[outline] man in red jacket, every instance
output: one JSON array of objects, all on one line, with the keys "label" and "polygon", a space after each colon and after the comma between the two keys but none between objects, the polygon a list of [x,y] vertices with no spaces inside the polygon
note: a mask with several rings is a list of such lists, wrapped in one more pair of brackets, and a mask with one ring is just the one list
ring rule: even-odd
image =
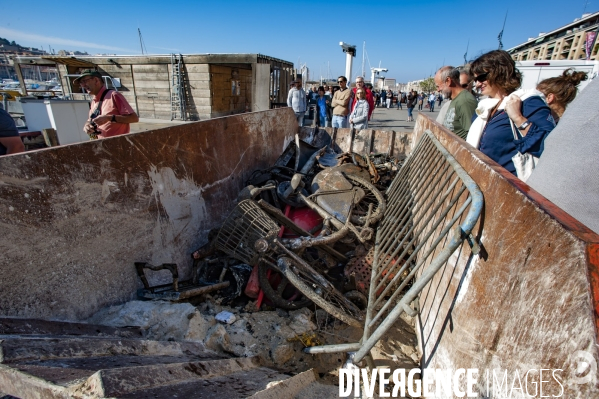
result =
[{"label": "man in red jacket", "polygon": [[352,89],[353,93],[352,98],[353,99],[351,112],[354,108],[357,102],[356,97],[356,93],[357,89],[361,89],[365,90],[366,94],[366,99],[369,105],[368,118],[369,121],[374,110],[375,100],[374,102],[374,97],[371,90],[365,87],[364,82],[364,78],[359,75],[356,79],[356,87]]}]

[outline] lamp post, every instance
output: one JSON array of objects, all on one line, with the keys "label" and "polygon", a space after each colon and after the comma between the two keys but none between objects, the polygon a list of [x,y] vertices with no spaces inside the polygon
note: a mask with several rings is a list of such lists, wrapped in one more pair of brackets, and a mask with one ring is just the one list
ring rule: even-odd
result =
[{"label": "lamp post", "polygon": [[343,52],[346,53],[346,70],[345,75],[348,80],[348,84],[350,80],[351,81],[352,66],[353,62],[353,57],[355,57],[356,53],[356,47],[355,45],[351,45],[343,42],[338,43],[342,48]]}]

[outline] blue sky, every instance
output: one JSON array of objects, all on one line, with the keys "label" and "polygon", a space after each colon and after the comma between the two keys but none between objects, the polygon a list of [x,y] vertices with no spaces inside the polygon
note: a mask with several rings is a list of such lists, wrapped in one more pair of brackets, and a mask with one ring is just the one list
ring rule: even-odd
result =
[{"label": "blue sky", "polygon": [[380,0],[375,2],[347,0],[294,2],[282,0],[232,1],[114,1],[110,0],[93,2],[71,1],[32,1],[0,0],[0,36],[27,46],[86,51],[90,53],[141,54],[137,31],[140,27],[148,52],[153,54],[184,53],[260,53],[292,62],[297,66],[298,62],[307,64],[314,79],[321,75],[334,77],[345,73],[345,56],[339,45],[340,41],[356,45],[358,50],[353,69],[354,77],[362,71],[362,44],[366,41],[366,77],[370,77],[369,66],[381,66],[390,69],[386,76],[404,82],[428,77],[439,66],[461,64],[468,44],[468,59],[498,47],[497,39],[507,10],[508,14],[503,38],[504,48],[508,49],[542,32],[548,32],[581,17],[586,4],[586,12],[599,12],[599,0],[506,0],[489,2],[465,0],[394,1]]}]

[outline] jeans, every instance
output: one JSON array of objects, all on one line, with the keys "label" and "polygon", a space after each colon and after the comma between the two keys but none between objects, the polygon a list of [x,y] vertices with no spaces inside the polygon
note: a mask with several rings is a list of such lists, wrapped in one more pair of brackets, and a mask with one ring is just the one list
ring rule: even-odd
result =
[{"label": "jeans", "polygon": [[430,107],[429,111],[432,112],[434,111],[435,102],[434,100],[429,102]]},{"label": "jeans", "polygon": [[348,128],[348,116],[344,116],[334,115],[332,119],[332,127],[343,128]]},{"label": "jeans", "polygon": [[421,103],[419,103],[418,108],[419,111],[421,111],[423,107],[423,104]]},{"label": "jeans", "polygon": [[410,119],[414,117],[412,115],[413,109],[414,108],[409,108],[409,107],[407,108],[408,112],[408,116]]},{"label": "jeans", "polygon": [[401,100],[400,102],[398,99],[397,105],[397,109],[403,109],[402,106]]},{"label": "jeans", "polygon": [[298,123],[301,128],[303,125],[304,118],[305,114],[305,112],[295,112],[295,115]]},{"label": "jeans", "polygon": [[319,126],[322,127],[330,127],[330,121],[324,116],[320,115],[319,118]]}]

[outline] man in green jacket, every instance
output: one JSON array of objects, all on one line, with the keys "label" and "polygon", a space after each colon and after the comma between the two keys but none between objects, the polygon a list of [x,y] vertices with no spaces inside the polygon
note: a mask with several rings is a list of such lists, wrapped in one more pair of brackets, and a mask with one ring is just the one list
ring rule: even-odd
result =
[{"label": "man in green jacket", "polygon": [[452,99],[443,122],[444,126],[462,138],[466,139],[477,104],[476,100],[470,92],[461,87],[460,82],[460,73],[458,69],[450,66],[444,66],[438,70],[434,78],[437,89],[442,93],[444,97]]}]

